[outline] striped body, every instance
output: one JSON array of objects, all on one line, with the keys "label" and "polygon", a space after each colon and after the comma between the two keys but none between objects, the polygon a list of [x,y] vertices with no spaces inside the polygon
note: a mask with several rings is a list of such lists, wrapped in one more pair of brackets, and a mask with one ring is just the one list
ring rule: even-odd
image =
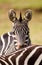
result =
[{"label": "striped body", "polygon": [[[31,45],[31,42],[29,36],[29,31],[28,27],[27,27],[23,25],[18,25],[17,23],[17,25],[14,29],[16,30],[13,32],[9,32],[5,34],[0,37],[0,55],[8,54],[16,50],[18,44],[20,44],[22,46],[23,45],[27,45],[27,46]],[[26,24],[25,23],[25,25],[26,25]],[[19,27],[18,28],[18,26],[19,26]],[[10,49],[11,49],[11,50],[10,51]]]},{"label": "striped body", "polygon": [[[7,51],[11,44],[13,44],[14,47],[14,45],[17,40],[15,39],[15,35],[13,35],[13,32],[9,32],[7,33],[6,33],[0,37],[0,55],[4,55]],[[15,52],[15,47],[13,49]],[[14,44],[13,42],[14,39]],[[12,48],[12,47],[11,46],[11,48]]]},{"label": "striped body", "polygon": [[38,45],[33,45],[35,46],[31,46],[23,48],[15,52],[10,55],[3,57],[5,56],[1,57],[0,58],[0,65],[42,65],[42,46]]},{"label": "striped body", "polygon": [[[31,45],[31,39],[30,41],[29,31],[28,24],[29,18],[31,21],[31,13],[30,9],[27,15],[26,16],[26,20],[25,18],[23,19],[22,20],[21,13],[20,14],[20,18],[18,20],[15,15],[16,15],[13,9],[9,11],[9,17],[10,19],[13,23],[13,28],[12,32],[7,32],[9,33],[3,34],[0,38],[0,55],[3,55],[7,53],[8,55],[8,51],[10,53],[16,50],[16,44],[18,49],[18,45],[21,46],[26,44],[27,46]],[[13,50],[10,50],[11,49]]]}]

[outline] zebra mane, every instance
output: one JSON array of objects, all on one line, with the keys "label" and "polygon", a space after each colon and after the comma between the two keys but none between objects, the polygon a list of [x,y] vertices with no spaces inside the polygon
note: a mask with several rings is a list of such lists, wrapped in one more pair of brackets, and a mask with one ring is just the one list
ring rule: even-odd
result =
[{"label": "zebra mane", "polygon": [[19,20],[21,23],[22,19],[22,15],[20,11],[20,16]]}]

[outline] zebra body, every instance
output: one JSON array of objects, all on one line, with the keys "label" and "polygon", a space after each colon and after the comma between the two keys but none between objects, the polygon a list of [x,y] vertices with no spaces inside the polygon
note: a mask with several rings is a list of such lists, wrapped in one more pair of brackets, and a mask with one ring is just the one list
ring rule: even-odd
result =
[{"label": "zebra body", "polygon": [[3,65],[42,65],[42,46],[38,45],[32,45],[34,46],[29,46],[16,51],[17,52],[13,52],[11,55],[8,55],[4,57],[5,56],[1,57],[0,58],[0,65],[2,64]]},{"label": "zebra body", "polygon": [[[17,40],[15,38],[15,34],[14,36],[12,32],[7,32],[9,33],[6,33],[0,37],[0,55],[4,55],[6,52],[8,48],[9,48],[13,41],[14,39],[13,47],[14,45],[14,44]],[[15,47],[14,50],[15,52]],[[11,46],[11,48],[12,48],[12,47]]]},{"label": "zebra body", "polygon": [[[9,12],[9,19],[11,20],[13,24],[13,28],[12,32],[7,32],[9,33],[3,34],[0,38],[0,55],[3,55],[9,52],[9,49],[10,51],[11,54],[11,51],[13,52],[15,48],[16,51],[15,46],[16,44],[18,48],[18,45],[21,46],[26,44],[27,46],[31,45],[31,41],[29,35],[29,34],[28,21],[31,20],[31,10],[29,10],[26,14],[24,19],[23,20],[20,12],[20,17],[21,18],[17,19],[16,14],[13,9],[10,9]],[[14,49],[10,50],[12,48]],[[28,13],[28,14],[27,15],[27,13]],[[26,19],[25,20],[25,18],[26,18]],[[15,47],[13,47],[13,46],[14,46]]]}]

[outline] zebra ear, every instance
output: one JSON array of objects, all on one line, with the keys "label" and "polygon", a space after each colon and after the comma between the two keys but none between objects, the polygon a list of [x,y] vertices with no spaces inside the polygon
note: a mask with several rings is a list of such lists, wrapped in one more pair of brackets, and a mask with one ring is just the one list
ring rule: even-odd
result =
[{"label": "zebra ear", "polygon": [[16,19],[16,13],[14,9],[10,9],[8,13],[9,20],[10,19],[13,23]]},{"label": "zebra ear", "polygon": [[28,9],[25,13],[24,19],[28,21],[30,21],[32,17],[32,10]]}]

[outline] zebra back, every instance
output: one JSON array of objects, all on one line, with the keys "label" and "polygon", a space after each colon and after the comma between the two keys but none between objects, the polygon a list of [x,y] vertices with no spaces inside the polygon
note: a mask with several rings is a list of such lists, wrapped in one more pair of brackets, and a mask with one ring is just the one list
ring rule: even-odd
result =
[{"label": "zebra back", "polygon": [[32,46],[26,47],[19,50],[15,52],[14,52],[10,55],[8,55],[4,57],[5,56],[1,57],[0,58],[0,64],[4,65],[2,64],[7,65],[42,65],[42,46],[38,45],[34,45]]}]

